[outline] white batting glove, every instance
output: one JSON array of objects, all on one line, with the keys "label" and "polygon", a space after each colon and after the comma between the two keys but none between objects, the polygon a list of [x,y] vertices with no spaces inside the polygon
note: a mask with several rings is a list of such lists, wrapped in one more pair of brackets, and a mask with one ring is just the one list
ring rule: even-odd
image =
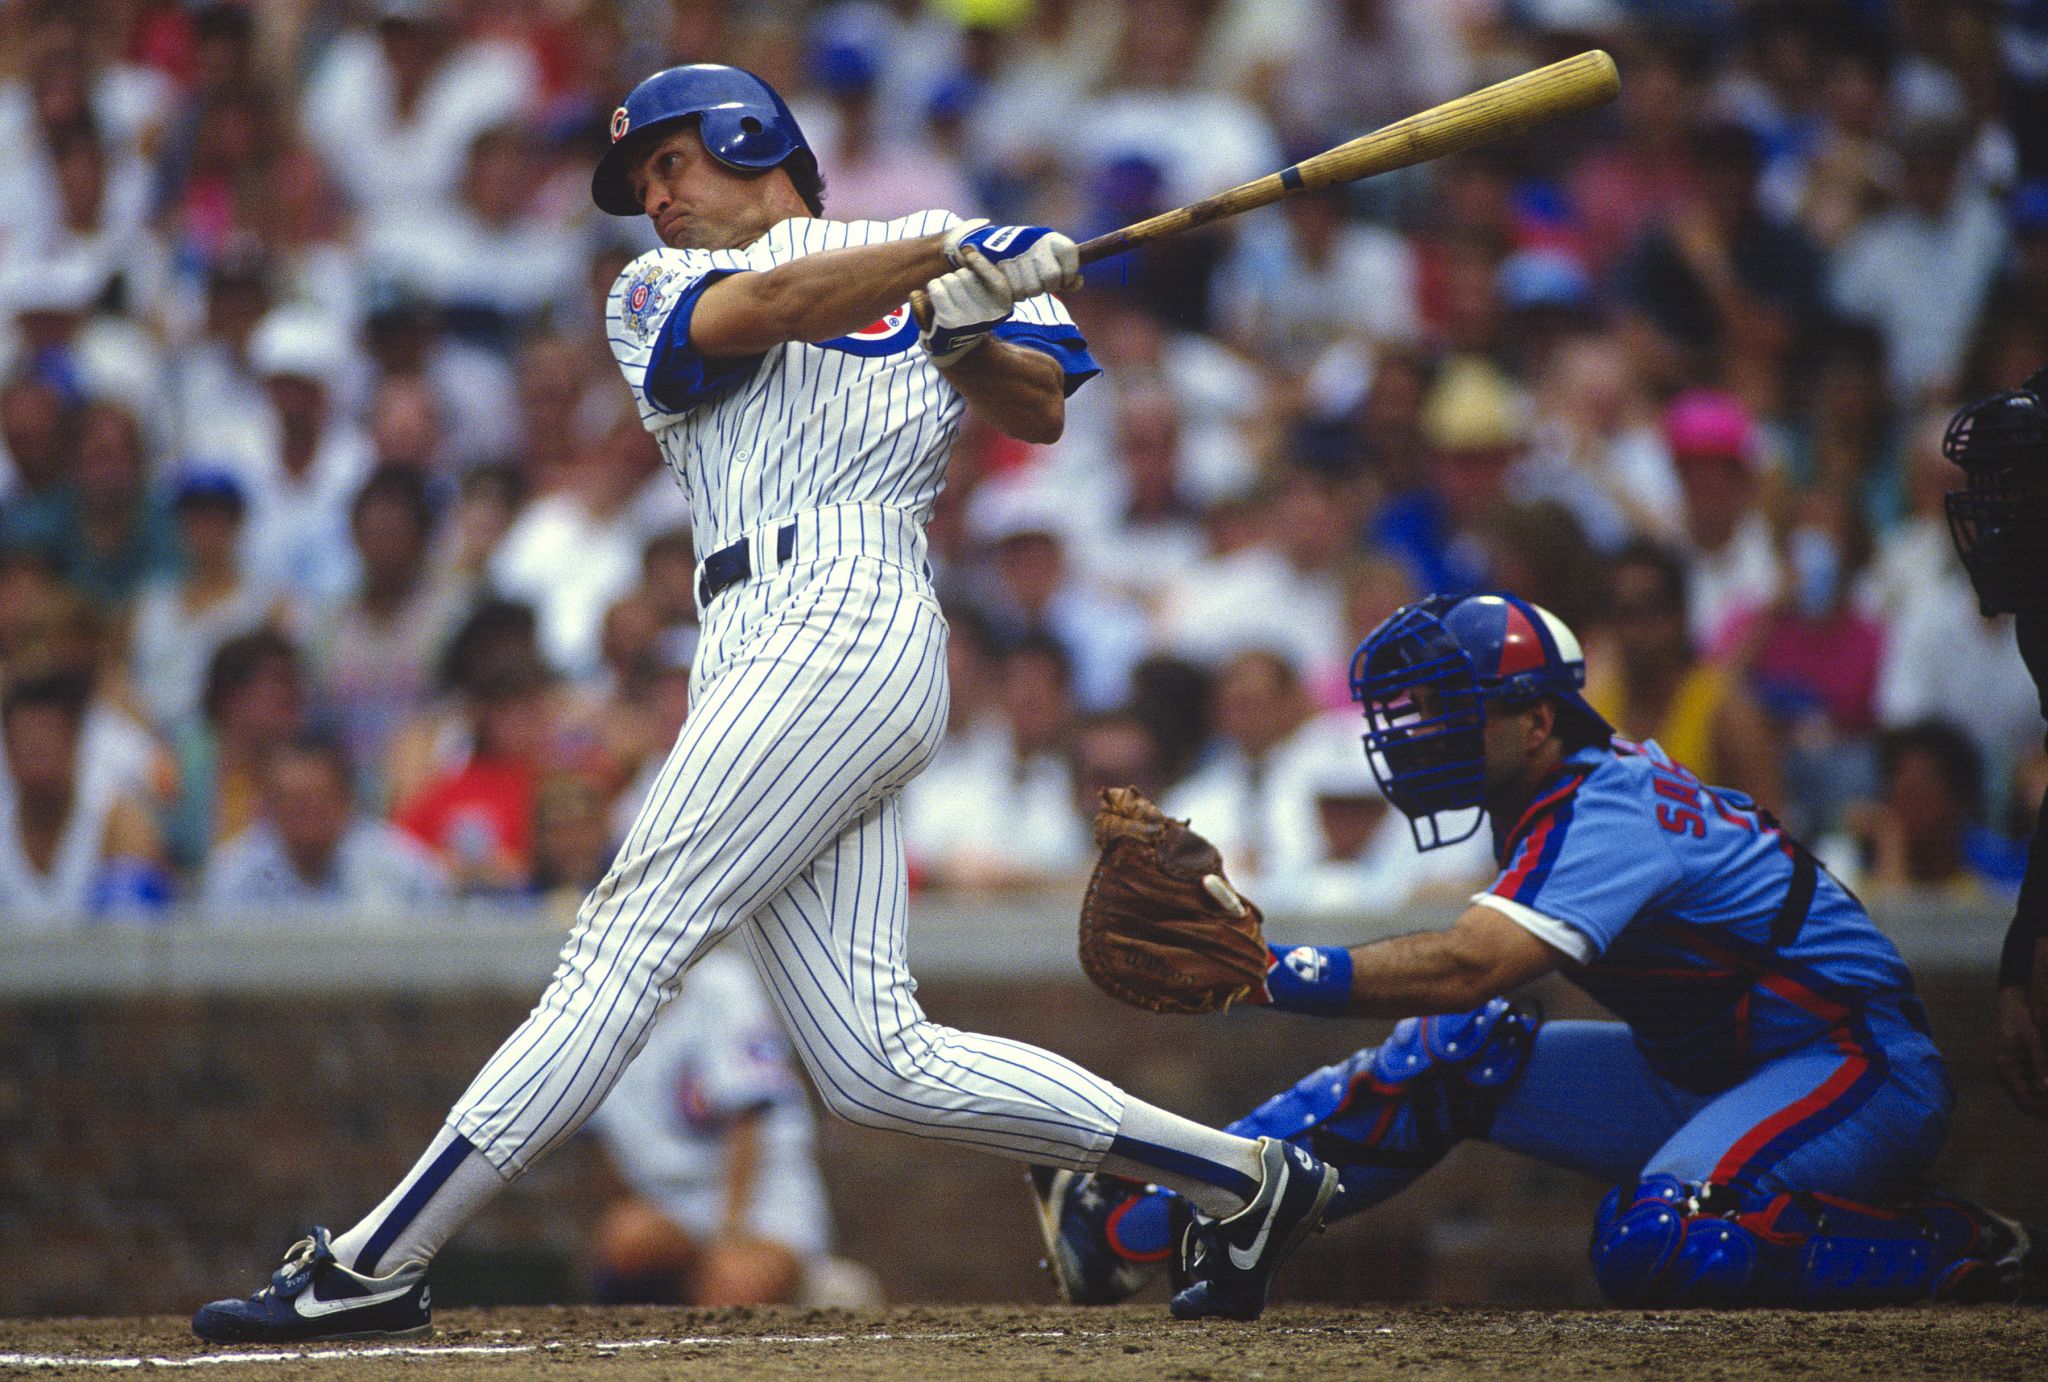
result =
[{"label": "white batting glove", "polygon": [[1072,289],[1080,284],[1080,264],[1076,242],[1061,233],[1039,226],[991,226],[985,221],[964,222],[948,232],[942,245],[950,262],[958,266],[965,248],[974,247],[1001,269],[1017,300],[1045,293]]},{"label": "white batting glove", "polygon": [[930,281],[925,290],[931,306],[931,320],[921,329],[920,340],[937,366],[949,365],[985,341],[994,327],[1010,317],[1014,298],[1004,273],[971,246],[962,252],[963,266]]}]

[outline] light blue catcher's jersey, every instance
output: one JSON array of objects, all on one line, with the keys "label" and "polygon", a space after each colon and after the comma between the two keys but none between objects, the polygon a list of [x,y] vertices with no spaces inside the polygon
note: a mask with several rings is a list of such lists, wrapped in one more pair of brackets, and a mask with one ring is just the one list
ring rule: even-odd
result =
[{"label": "light blue catcher's jersey", "polygon": [[1652,1064],[1679,1083],[1708,1088],[1730,1083],[1764,1058],[1820,1040],[1861,1047],[1863,1010],[1881,1005],[1925,1026],[1908,969],[1855,897],[1740,793],[1708,786],[1654,744],[1614,739],[1612,748],[1587,748],[1570,756],[1517,822],[1493,826],[1501,875],[1473,902],[1501,910],[1572,958],[1565,972],[1631,1027]]},{"label": "light blue catcher's jersey", "polygon": [[[931,363],[907,304],[853,333],[817,343],[792,342],[748,358],[707,359],[689,341],[690,316],[704,288],[730,274],[764,270],[817,252],[936,234],[960,222],[951,211],[928,211],[885,222],[795,218],[780,222],[745,248],[711,251],[662,248],[642,255],[623,269],[606,302],[608,339],[644,420],[689,497],[699,553],[709,553],[790,514],[840,503],[868,503],[906,509],[924,521],[942,487],[944,468],[964,410],[964,400]],[[1068,394],[1100,370],[1059,301],[1044,294],[1019,303],[995,336],[1045,351],[1061,363]]]}]

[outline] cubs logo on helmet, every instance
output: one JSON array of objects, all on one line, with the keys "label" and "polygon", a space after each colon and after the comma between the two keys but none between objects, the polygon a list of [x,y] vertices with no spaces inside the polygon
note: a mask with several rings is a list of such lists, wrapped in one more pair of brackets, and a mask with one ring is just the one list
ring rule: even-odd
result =
[{"label": "cubs logo on helmet", "polygon": [[630,114],[627,108],[622,105],[615,110],[610,120],[610,140],[615,143],[623,137],[628,132],[630,125]]},{"label": "cubs logo on helmet", "polygon": [[867,326],[854,332],[817,343],[823,348],[837,350],[853,355],[872,358],[897,353],[907,349],[917,341],[918,326],[908,304],[904,304]]}]

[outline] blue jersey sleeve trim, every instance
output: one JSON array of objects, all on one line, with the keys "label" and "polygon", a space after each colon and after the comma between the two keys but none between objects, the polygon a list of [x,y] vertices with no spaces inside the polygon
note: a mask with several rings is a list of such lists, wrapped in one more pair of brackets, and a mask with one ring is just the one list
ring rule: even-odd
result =
[{"label": "blue jersey sleeve trim", "polygon": [[1085,382],[1103,372],[1087,348],[1085,340],[1074,326],[1062,324],[1054,325],[1022,321],[1012,318],[996,326],[992,334],[998,339],[1047,353],[1061,365],[1063,393],[1069,397]]},{"label": "blue jersey sleeve trim", "polygon": [[690,341],[689,332],[696,303],[708,286],[743,270],[720,269],[707,272],[682,294],[663,324],[645,374],[643,389],[650,402],[667,412],[681,414],[733,388],[754,372],[765,355],[706,358]]}]

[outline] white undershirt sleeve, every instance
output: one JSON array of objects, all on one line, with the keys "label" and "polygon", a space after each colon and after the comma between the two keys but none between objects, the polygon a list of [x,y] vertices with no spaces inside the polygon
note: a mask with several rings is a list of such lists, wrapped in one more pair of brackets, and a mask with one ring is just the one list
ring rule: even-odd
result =
[{"label": "white undershirt sleeve", "polygon": [[1470,903],[1498,911],[1548,945],[1582,964],[1588,963],[1598,955],[1595,947],[1586,935],[1565,922],[1538,912],[1522,903],[1487,892],[1471,895]]}]

